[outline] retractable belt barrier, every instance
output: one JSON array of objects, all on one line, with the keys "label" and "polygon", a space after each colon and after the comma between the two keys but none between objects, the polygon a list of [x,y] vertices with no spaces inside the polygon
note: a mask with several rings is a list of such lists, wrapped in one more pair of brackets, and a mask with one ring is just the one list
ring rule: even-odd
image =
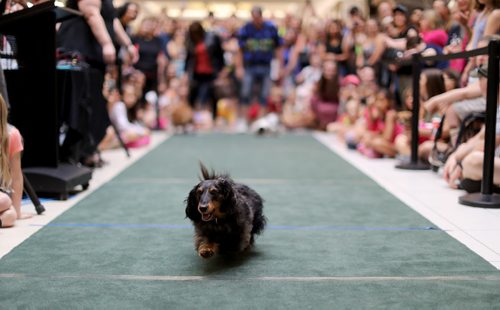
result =
[{"label": "retractable belt barrier", "polygon": [[484,156],[483,167],[483,176],[481,186],[481,192],[463,196],[458,199],[460,203],[468,206],[494,208],[500,208],[500,195],[493,193],[494,158],[495,154],[496,121],[496,117],[498,102],[499,78],[500,41],[490,41],[489,46],[468,51],[444,55],[424,56],[420,54],[413,54],[411,60],[397,60],[392,63],[401,64],[412,64],[412,70],[413,100],[411,130],[411,158],[409,162],[403,162],[397,165],[395,168],[413,170],[424,170],[430,168],[426,165],[418,160],[418,147],[419,135],[418,131],[420,103],[420,78],[422,62],[429,61],[443,61],[461,58],[468,58],[480,55],[488,54],[488,70],[486,119]]}]

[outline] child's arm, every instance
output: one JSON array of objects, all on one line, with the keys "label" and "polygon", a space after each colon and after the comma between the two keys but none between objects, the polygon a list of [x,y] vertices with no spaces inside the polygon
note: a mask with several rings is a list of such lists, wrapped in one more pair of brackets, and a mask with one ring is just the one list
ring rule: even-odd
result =
[{"label": "child's arm", "polygon": [[393,136],[397,119],[397,112],[394,110],[390,110],[386,112],[385,122],[385,127],[382,136],[386,141],[392,141]]},{"label": "child's arm", "polygon": [[10,165],[12,177],[12,187],[13,191],[12,196],[12,203],[14,207],[17,214],[17,219],[26,218],[21,212],[21,202],[23,193],[24,183],[22,171],[21,166],[21,153],[19,152],[14,154],[10,160]]}]

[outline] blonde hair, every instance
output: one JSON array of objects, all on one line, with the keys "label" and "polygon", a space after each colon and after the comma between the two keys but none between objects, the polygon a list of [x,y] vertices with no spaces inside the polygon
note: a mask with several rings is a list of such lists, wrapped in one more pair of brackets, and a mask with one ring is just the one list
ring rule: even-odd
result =
[{"label": "blonde hair", "polygon": [[8,110],[7,105],[2,95],[0,95],[0,141],[1,139],[0,148],[0,187],[5,188],[10,188],[12,178],[10,170],[9,161],[9,134],[7,118],[8,118]]},{"label": "blonde hair", "polygon": [[443,27],[443,22],[441,18],[437,12],[432,9],[428,9],[423,12],[423,18],[427,20],[429,22],[431,29],[435,29]]}]

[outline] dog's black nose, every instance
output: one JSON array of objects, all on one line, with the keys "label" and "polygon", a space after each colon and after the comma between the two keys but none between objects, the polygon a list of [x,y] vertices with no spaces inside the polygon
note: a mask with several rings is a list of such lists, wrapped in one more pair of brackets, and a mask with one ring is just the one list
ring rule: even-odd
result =
[{"label": "dog's black nose", "polygon": [[199,207],[199,211],[203,213],[207,212],[208,210],[208,205],[200,205]]}]

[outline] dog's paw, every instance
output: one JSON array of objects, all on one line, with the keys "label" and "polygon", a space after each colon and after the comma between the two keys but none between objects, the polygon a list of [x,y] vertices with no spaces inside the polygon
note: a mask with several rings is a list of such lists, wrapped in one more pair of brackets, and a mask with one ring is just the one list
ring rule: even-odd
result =
[{"label": "dog's paw", "polygon": [[199,256],[206,259],[211,257],[215,255],[215,251],[211,248],[203,248],[198,251]]},{"label": "dog's paw", "polygon": [[218,244],[214,243],[203,243],[205,244],[201,244],[198,248],[198,252],[199,256],[206,259],[211,257],[218,253]]}]

